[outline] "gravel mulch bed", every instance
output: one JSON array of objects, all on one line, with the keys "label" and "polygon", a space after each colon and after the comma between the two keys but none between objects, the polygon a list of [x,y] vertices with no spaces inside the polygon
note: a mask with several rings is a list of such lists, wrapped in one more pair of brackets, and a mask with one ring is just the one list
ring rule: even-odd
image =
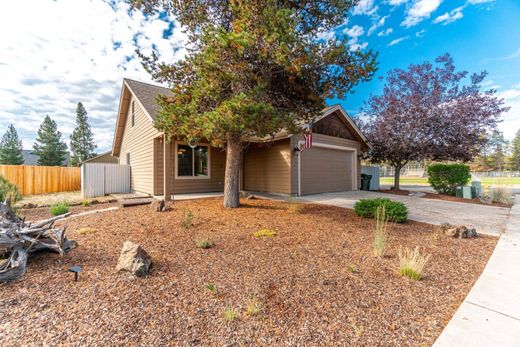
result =
[{"label": "gravel mulch bed", "polygon": [[[357,217],[351,210],[319,205],[306,205],[299,214],[286,203],[263,200],[244,200],[242,209],[224,210],[221,198],[176,202],[174,211],[162,213],[151,212],[149,206],[140,206],[73,218],[67,221],[70,238],[78,241],[80,246],[62,258],[57,255],[40,254],[30,258],[27,274],[20,280],[0,287],[0,339],[2,346],[71,344],[78,345],[235,345],[366,345],[375,346],[432,344],[456,310],[482,271],[496,244],[497,238],[456,239],[436,233],[433,226],[416,222],[390,225],[389,256],[382,259],[372,256],[372,245],[374,221]],[[114,271],[122,244],[126,239],[141,244],[153,258],[152,273],[147,278],[133,279]],[[399,246],[418,247],[432,256],[426,267],[424,281],[413,281],[398,274],[397,250]],[[253,295],[262,305],[262,312],[254,316],[246,315],[246,308]],[[277,230],[277,237],[255,238],[252,233],[264,228]],[[204,237],[214,242],[214,249],[197,249],[194,240]],[[85,268],[76,284],[67,269],[74,264]],[[233,308],[239,316],[228,323],[221,317],[225,308]],[[182,229],[181,224],[188,209],[193,213],[193,226]],[[98,232],[82,235],[75,232],[82,227],[92,227]],[[34,209],[27,211],[27,218],[41,215]],[[216,294],[207,289],[207,283],[216,286]]]},{"label": "gravel mulch bed", "polygon": [[[424,194],[421,198],[441,200],[447,201],[468,203],[500,207],[504,207],[508,208],[512,207],[510,205],[493,201],[494,202],[485,202],[478,198],[470,199],[466,199],[458,197],[442,194],[430,193],[424,192]],[[378,192],[390,194],[407,196],[413,192],[406,190],[401,190],[390,189],[386,190],[378,190]]]}]

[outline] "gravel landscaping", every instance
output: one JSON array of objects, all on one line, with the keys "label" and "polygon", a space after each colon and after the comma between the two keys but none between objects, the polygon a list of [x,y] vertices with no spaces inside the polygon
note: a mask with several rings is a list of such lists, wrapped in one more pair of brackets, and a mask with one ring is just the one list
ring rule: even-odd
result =
[{"label": "gravel landscaping", "polygon": [[[2,346],[71,344],[80,345],[270,345],[431,345],[450,319],[482,271],[497,242],[497,238],[456,239],[440,234],[434,226],[416,222],[389,225],[390,238],[387,258],[373,257],[372,245],[375,221],[357,217],[352,210],[322,205],[306,205],[295,209],[293,204],[264,200],[242,200],[243,208],[232,210],[222,209],[222,199],[176,201],[173,212],[151,212],[150,206],[141,206],[82,216],[67,220],[69,238],[77,241],[80,246],[62,258],[58,255],[35,255],[30,258],[27,274],[20,280],[0,287],[0,339]],[[151,255],[153,263],[149,277],[135,279],[114,271],[125,240],[140,244]],[[423,281],[414,281],[399,275],[397,252],[400,245],[413,248],[417,246],[431,257],[425,268]],[[47,208],[24,210],[27,220],[46,218],[50,215]],[[73,265],[83,266],[77,283],[67,269]],[[200,240],[211,241],[212,247],[206,249],[197,247]],[[257,238],[251,234],[261,230],[272,231],[260,233]],[[90,228],[88,233],[77,233],[81,228]],[[192,214],[191,224],[185,219]],[[79,205],[73,212],[83,211]]]}]

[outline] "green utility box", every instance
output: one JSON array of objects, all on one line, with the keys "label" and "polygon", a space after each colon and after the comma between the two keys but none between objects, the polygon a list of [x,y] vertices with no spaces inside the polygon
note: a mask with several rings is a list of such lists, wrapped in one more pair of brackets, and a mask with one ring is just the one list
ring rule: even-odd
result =
[{"label": "green utility box", "polygon": [[370,183],[372,176],[373,175],[363,174],[362,172],[361,177],[361,190],[369,191],[370,189]]},{"label": "green utility box", "polygon": [[458,197],[466,199],[472,199],[477,197],[477,187],[471,186],[457,186],[456,189],[456,197]]}]

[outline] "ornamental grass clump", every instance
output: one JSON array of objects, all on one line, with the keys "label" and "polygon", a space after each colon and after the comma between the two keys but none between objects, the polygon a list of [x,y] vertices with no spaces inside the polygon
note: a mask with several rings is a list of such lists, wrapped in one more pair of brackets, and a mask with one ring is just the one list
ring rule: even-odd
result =
[{"label": "ornamental grass clump", "polygon": [[386,213],[386,210],[384,205],[377,207],[375,218],[376,220],[375,233],[373,243],[373,247],[374,255],[380,257],[384,257],[387,246],[388,237],[387,228],[388,221]]},{"label": "ornamental grass clump", "polygon": [[196,245],[198,248],[207,249],[211,248],[214,246],[213,242],[207,239],[199,239],[195,241]]},{"label": "ornamental grass clump", "polygon": [[261,301],[255,296],[253,296],[249,301],[246,308],[246,315],[251,316],[256,316],[262,313],[263,309],[263,305]]},{"label": "ornamental grass clump", "polygon": [[253,235],[255,237],[273,237],[277,235],[277,233],[275,230],[265,229],[261,229],[261,230],[254,232]]},{"label": "ornamental grass clump", "polygon": [[423,270],[425,266],[431,255],[425,255],[420,253],[418,245],[414,250],[408,248],[404,248],[400,247],[398,251],[398,256],[400,264],[399,267],[399,271],[401,275],[408,277],[414,280],[421,280],[423,277]]},{"label": "ornamental grass clump", "polygon": [[493,202],[497,202],[505,205],[512,206],[513,204],[513,200],[511,190],[508,189],[503,187],[496,187],[491,189],[491,198]]},{"label": "ornamental grass clump", "polygon": [[69,212],[69,205],[66,201],[58,203],[53,204],[50,208],[50,211],[53,216],[56,216],[65,214]]},{"label": "ornamental grass clump", "polygon": [[238,318],[238,312],[232,308],[231,307],[227,307],[222,313],[222,316],[225,322],[231,322]]},{"label": "ornamental grass clump", "polygon": [[304,206],[302,204],[291,202],[288,207],[288,211],[295,214],[299,214],[303,213],[304,209]]},{"label": "ornamental grass clump", "polygon": [[184,229],[189,229],[193,224],[193,213],[188,209],[184,209],[184,214],[183,219],[181,223],[181,227]]}]

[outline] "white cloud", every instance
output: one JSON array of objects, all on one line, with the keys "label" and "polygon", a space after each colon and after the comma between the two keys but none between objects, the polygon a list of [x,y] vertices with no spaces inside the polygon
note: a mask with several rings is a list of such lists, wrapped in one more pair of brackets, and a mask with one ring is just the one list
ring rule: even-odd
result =
[{"label": "white cloud", "polygon": [[405,18],[401,25],[407,27],[411,27],[430,17],[431,13],[433,13],[441,4],[442,0],[415,0],[413,5],[407,9]]},{"label": "white cloud", "polygon": [[423,37],[426,32],[426,30],[424,29],[421,30],[415,33],[415,36],[419,38]]},{"label": "white cloud", "polygon": [[387,28],[387,29],[382,31],[377,34],[379,37],[383,37],[388,35],[392,33],[393,32],[393,28]]},{"label": "white cloud", "polygon": [[496,0],[468,0],[467,3],[470,4],[478,4],[491,3],[495,1]]},{"label": "white cloud", "polygon": [[502,115],[502,122],[498,124],[499,129],[503,132],[505,137],[508,139],[513,139],[517,131],[520,130],[520,83],[510,89],[497,93],[497,96],[505,99],[505,105],[511,108],[510,110]]},{"label": "white cloud", "polygon": [[353,27],[344,29],[343,32],[347,35],[353,38],[356,38],[363,35],[364,33],[364,28],[358,25],[354,25]]},{"label": "white cloud", "polygon": [[409,0],[389,0],[388,3],[390,5],[394,6],[398,6],[406,3]]},{"label": "white cloud", "polygon": [[374,0],[360,0],[357,6],[353,7],[352,14],[357,15],[369,15],[369,16],[373,15],[377,12],[378,6],[374,6]]},{"label": "white cloud", "polygon": [[386,20],[389,16],[385,16],[381,18],[375,23],[370,27],[367,33],[368,37],[369,36],[376,30],[384,25]]},{"label": "white cloud", "polygon": [[359,43],[361,42],[359,42],[355,39],[348,41],[349,47],[349,49],[352,51],[362,50],[366,48],[368,46],[368,42]]},{"label": "white cloud", "polygon": [[[87,110],[99,151],[108,150],[111,146],[116,117],[122,78],[126,77],[151,82],[151,78],[143,68],[135,53],[136,46],[145,53],[152,51],[152,42],[162,59],[171,62],[184,56],[186,38],[179,25],[170,26],[174,19],[155,16],[145,16],[140,13],[130,13],[128,4],[121,2],[110,4],[101,0],[78,0],[72,1],[31,0],[4,3],[0,16],[0,32],[4,33],[0,42],[0,129],[0,136],[8,123],[13,123],[21,136],[25,148],[31,148],[38,128],[46,113],[55,119],[66,143],[74,127],[76,103],[81,101]],[[172,35],[163,39],[163,34],[171,29]]]},{"label": "white cloud", "polygon": [[444,25],[446,25],[454,22],[462,18],[463,18],[463,12],[464,6],[461,6],[449,12],[447,12],[442,15],[441,15],[434,19],[433,23],[440,23]]},{"label": "white cloud", "polygon": [[390,47],[396,45],[409,38],[409,36],[402,36],[404,37],[400,37],[391,41],[387,46]]}]

